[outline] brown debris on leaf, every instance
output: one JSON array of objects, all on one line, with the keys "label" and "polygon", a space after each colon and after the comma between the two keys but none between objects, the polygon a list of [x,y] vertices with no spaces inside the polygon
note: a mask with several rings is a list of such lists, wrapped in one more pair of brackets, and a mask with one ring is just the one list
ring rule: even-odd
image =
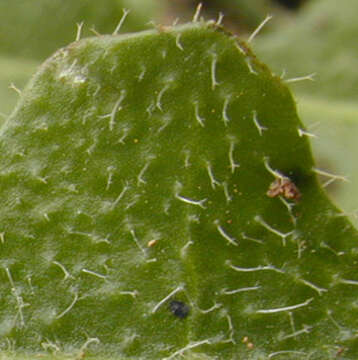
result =
[{"label": "brown debris on leaf", "polygon": [[277,196],[281,196],[281,195],[287,199],[291,200],[290,199],[298,201],[300,199],[301,195],[300,191],[298,189],[294,183],[287,177],[278,177],[271,183],[268,190],[266,194],[270,197],[272,198]]}]

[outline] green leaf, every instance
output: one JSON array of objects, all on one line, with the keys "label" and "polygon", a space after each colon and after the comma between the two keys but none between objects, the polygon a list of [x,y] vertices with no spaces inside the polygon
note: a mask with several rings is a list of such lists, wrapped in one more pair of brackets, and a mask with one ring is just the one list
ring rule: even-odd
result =
[{"label": "green leaf", "polygon": [[358,225],[356,213],[357,207],[356,195],[358,175],[355,156],[356,148],[355,136],[357,132],[356,117],[357,110],[355,104],[358,79],[355,71],[357,59],[356,41],[357,25],[355,18],[358,3],[352,0],[339,3],[333,0],[318,0],[308,2],[293,22],[288,22],[286,26],[282,26],[271,33],[255,39],[255,49],[261,58],[278,74],[283,74],[285,79],[304,77],[314,72],[314,81],[302,81],[290,83],[291,87],[297,94],[299,112],[302,120],[316,137],[313,141],[313,150],[319,167],[333,173],[345,176],[350,181],[341,183],[337,182],[326,188],[334,200],[351,218]]},{"label": "green leaf", "polygon": [[328,199],[318,184],[309,145],[290,93],[284,84],[256,59],[247,46],[210,22],[195,22],[187,25],[120,36],[102,36],[78,41],[59,51],[43,64],[24,92],[16,110],[1,129],[0,144],[1,219],[0,331],[4,348],[10,341],[16,351],[35,352],[52,351],[58,354],[80,354],[84,351],[99,357],[131,359],[175,359],[183,355],[191,359],[334,359],[338,351],[348,359],[357,358],[357,232]]}]

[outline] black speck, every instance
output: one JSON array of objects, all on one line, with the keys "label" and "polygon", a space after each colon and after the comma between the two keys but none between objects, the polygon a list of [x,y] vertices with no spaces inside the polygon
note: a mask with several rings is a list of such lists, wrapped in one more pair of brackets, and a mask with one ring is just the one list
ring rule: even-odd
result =
[{"label": "black speck", "polygon": [[190,311],[190,309],[188,305],[187,305],[183,302],[176,300],[172,300],[169,304],[169,308],[172,313],[179,318],[183,319],[187,317]]}]

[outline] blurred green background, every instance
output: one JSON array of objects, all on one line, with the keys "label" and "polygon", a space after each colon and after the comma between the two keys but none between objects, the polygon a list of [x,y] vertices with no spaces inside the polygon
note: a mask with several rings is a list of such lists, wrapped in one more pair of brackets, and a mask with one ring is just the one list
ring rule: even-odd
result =
[{"label": "blurred green background", "polygon": [[[299,114],[309,133],[318,168],[331,173],[345,176],[348,181],[334,180],[326,188],[331,197],[357,225],[358,196],[358,163],[355,159],[356,138],[358,134],[358,110],[355,101],[358,85],[358,48],[356,44],[358,25],[356,18],[358,11],[358,2],[354,0],[339,1],[335,0],[150,0],[19,0],[1,0],[0,5],[0,121],[4,121],[16,105],[19,95],[13,88],[22,89],[38,66],[59,48],[65,46],[76,39],[77,25],[83,22],[81,37],[112,33],[123,15],[123,9],[130,10],[120,32],[131,32],[151,28],[156,25],[170,25],[178,21],[182,23],[191,20],[198,4],[202,3],[202,15],[207,19],[218,19],[220,12],[224,15],[223,24],[240,38],[247,39],[268,14],[274,16],[251,43],[253,50],[276,74],[287,80],[303,77],[314,73],[314,81],[307,80],[286,82],[292,89],[296,100]],[[323,177],[321,182],[326,183],[329,177]]]}]

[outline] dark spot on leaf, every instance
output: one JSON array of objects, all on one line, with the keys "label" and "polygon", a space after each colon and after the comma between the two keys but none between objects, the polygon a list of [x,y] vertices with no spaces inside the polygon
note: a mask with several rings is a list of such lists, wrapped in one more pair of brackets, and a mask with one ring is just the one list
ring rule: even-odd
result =
[{"label": "dark spot on leaf", "polygon": [[275,0],[273,1],[285,7],[288,9],[292,10],[296,10],[300,8],[306,0]]},{"label": "dark spot on leaf", "polygon": [[182,319],[186,318],[188,316],[190,309],[188,305],[187,305],[183,302],[176,300],[172,300],[169,304],[169,308],[172,313],[176,316]]},{"label": "dark spot on leaf", "polygon": [[314,172],[310,169],[310,170],[295,168],[296,169],[291,169],[287,171],[283,171],[282,173],[290,179],[303,194],[307,188],[312,187],[316,180],[315,181],[315,176]]}]

